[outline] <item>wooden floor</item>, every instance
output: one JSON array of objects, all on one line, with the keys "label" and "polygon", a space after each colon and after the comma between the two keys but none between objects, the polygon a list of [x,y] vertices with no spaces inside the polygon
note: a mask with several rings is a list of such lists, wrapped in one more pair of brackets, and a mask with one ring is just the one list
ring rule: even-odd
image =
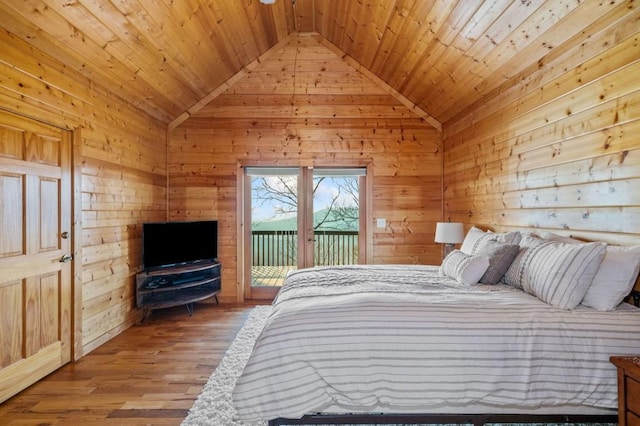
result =
[{"label": "wooden floor", "polygon": [[0,405],[0,425],[176,425],[180,424],[247,317],[253,305],[230,305],[196,304],[193,316],[189,317],[185,307],[153,311],[142,325],[134,326],[76,362],[65,366],[11,399]]}]

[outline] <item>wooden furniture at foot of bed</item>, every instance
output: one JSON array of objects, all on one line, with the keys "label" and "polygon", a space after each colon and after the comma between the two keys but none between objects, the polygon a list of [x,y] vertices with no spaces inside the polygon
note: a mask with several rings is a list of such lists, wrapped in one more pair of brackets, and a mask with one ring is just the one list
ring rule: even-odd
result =
[{"label": "wooden furniture at foot of bed", "polygon": [[618,370],[618,386],[619,426],[640,426],[640,356],[635,357],[625,356],[612,356],[610,359],[613,364],[617,366]]}]

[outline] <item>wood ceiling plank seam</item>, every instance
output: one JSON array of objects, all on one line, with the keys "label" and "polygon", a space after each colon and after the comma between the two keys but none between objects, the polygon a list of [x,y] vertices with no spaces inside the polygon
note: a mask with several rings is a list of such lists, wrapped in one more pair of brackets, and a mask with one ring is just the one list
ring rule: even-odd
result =
[{"label": "wood ceiling plank seam", "polygon": [[88,10],[83,6],[81,2],[59,2],[48,0],[42,0],[48,7],[55,11],[72,25],[80,31],[83,35],[94,39],[97,45],[105,45],[116,37],[113,32],[99,20]]},{"label": "wood ceiling plank seam", "polygon": [[[507,87],[500,86],[495,82],[491,91],[479,90],[483,95],[491,98],[481,111],[473,112],[474,120],[480,120],[496,108],[492,106],[503,103],[518,92],[521,96],[523,88],[533,87],[535,85],[547,83],[562,74],[564,69],[572,69],[577,67],[582,63],[596,57],[602,53],[602,45],[612,46],[619,42],[623,42],[633,37],[637,37],[639,32],[636,22],[640,20],[640,9],[635,9],[630,12],[626,4],[621,4],[599,19],[596,26],[591,25],[586,33],[586,42],[582,32],[578,34],[540,59],[538,63],[530,65],[514,77],[514,82]],[[477,104],[478,100],[451,119],[457,121],[474,110],[473,106]],[[455,127],[449,127],[447,131],[455,134],[459,125]],[[508,61],[504,66],[510,65]],[[533,88],[526,91],[537,90]]]},{"label": "wood ceiling plank seam", "polygon": [[255,69],[271,57],[272,55],[291,43],[295,39],[296,34],[292,33],[265,52],[241,70],[228,79],[204,97],[196,102],[189,108],[170,122],[168,126],[169,131],[174,129],[191,116],[195,114],[219,95],[226,91],[230,87],[245,76],[249,72]]},{"label": "wood ceiling plank seam", "polygon": [[[358,61],[366,66],[370,65],[366,59],[369,54],[368,50],[368,46],[374,43],[369,42],[376,39],[375,29],[369,30],[373,27],[371,17],[376,15],[375,11],[381,4],[377,1],[375,2],[359,2],[360,6],[356,9],[355,13],[350,14],[346,24],[345,32],[347,35],[347,41],[344,42],[344,46],[339,46],[343,51]],[[389,15],[392,11],[390,9]]]},{"label": "wood ceiling plank seam", "polygon": [[261,53],[267,50],[278,42],[283,35],[281,34],[274,15],[275,8],[259,3],[260,6],[257,11],[257,15],[255,19],[259,19],[263,24],[266,45],[260,48]]},{"label": "wood ceiling plank seam", "polygon": [[[494,105],[498,102],[502,101],[516,91],[523,90],[519,87],[530,87],[534,80],[544,83],[556,78],[563,68],[574,68],[587,61],[600,53],[603,45],[613,45],[635,35],[637,31],[637,25],[632,23],[640,18],[640,9],[629,11],[625,4],[620,4],[599,18],[595,27],[591,25],[584,30],[577,33],[550,52],[540,58],[536,64],[530,65],[514,75],[513,79],[518,84],[510,83],[508,88],[499,86],[504,80],[488,79],[482,89],[476,90],[483,95],[493,97],[489,105]],[[496,71],[496,74],[509,75],[503,70],[510,65],[517,71],[522,67],[516,57],[502,65],[501,69]],[[557,29],[551,29],[544,36],[556,39],[555,33]],[[539,55],[528,52],[535,47],[532,46],[522,51],[533,58]],[[444,115],[460,114],[464,109],[457,112],[451,109],[446,111]],[[597,43],[592,41],[604,37],[605,41]],[[579,22],[584,20],[584,18],[573,17]],[[491,108],[487,108],[482,114],[491,110]],[[561,39],[558,35],[557,40]]]},{"label": "wood ceiling plank seam", "polygon": [[[43,94],[51,93],[49,88],[62,92],[69,105],[74,108],[65,107],[63,115],[72,120],[73,123],[81,123],[85,121],[83,114],[78,111],[84,111],[83,105],[90,105],[96,108],[100,114],[109,109],[108,100],[100,96],[101,93],[113,93],[79,73],[59,63],[51,56],[42,53],[32,47],[29,55],[24,55],[20,45],[23,41],[7,34],[3,49],[11,63],[11,66],[21,70],[22,75],[30,76],[45,84]],[[24,70],[38,70],[37,76]],[[110,114],[118,116],[122,113],[110,111]],[[135,126],[137,123],[129,123],[128,126]],[[60,76],[70,76],[73,78],[64,78]],[[162,118],[154,117],[162,122]]]},{"label": "wood ceiling plank seam", "polygon": [[[225,12],[225,16],[230,16],[236,19],[229,27],[235,31],[237,40],[241,40],[241,43],[234,43],[240,47],[236,53],[241,59],[241,66],[245,66],[253,60],[251,59],[258,56],[269,48],[266,38],[264,37],[265,29],[255,18],[260,15],[255,13],[260,3],[252,0],[244,0],[244,5],[242,8],[242,13],[232,11],[227,2],[222,2],[228,8]],[[239,6],[238,0],[229,0],[234,8]]]},{"label": "wood ceiling plank seam", "polygon": [[[399,44],[398,40],[402,39],[406,41],[406,33],[416,32],[413,30],[409,30],[416,21],[414,18],[410,24],[406,23],[407,18],[415,15],[416,0],[398,0],[394,6],[392,11],[389,15],[384,29],[380,31],[379,42],[376,47],[373,57],[368,64],[368,68],[375,74],[386,81],[388,76],[384,75],[380,72],[391,56],[398,56],[396,48]],[[416,28],[420,28],[419,24]]]},{"label": "wood ceiling plank seam", "polygon": [[331,40],[335,40],[340,25],[344,26],[345,25],[335,21],[337,16],[344,19],[344,15],[336,12],[336,8],[343,6],[341,2],[321,0],[317,0],[315,4],[315,23],[317,32],[321,34],[326,38]]},{"label": "wood ceiling plank seam", "polygon": [[313,0],[296,0],[295,4],[293,8],[295,15],[295,31],[299,33],[311,32],[315,31],[315,15],[314,17],[315,1]]},{"label": "wood ceiling plank seam", "polygon": [[[198,55],[193,53],[192,45],[186,40],[185,33],[181,28],[179,24],[170,19],[170,10],[162,5],[158,0],[136,1],[121,1],[114,5],[126,18],[139,34],[143,34],[145,39],[166,59],[165,65],[178,69],[174,72],[180,76],[186,86],[192,86],[191,91],[198,92],[198,86],[205,84],[201,76],[206,75],[207,67],[202,62],[203,55]],[[176,110],[171,112],[175,114]]]},{"label": "wood ceiling plank seam", "polygon": [[318,36],[320,43],[327,47],[353,67],[376,84],[400,101],[404,105],[432,126],[439,131],[442,131],[442,126],[439,122],[418,106],[413,103],[402,94],[391,87],[375,75],[354,59],[349,56],[328,40],[323,37]]},{"label": "wood ceiling plank seam", "polygon": [[[409,53],[402,56],[401,60],[394,64],[387,61],[386,67],[390,69],[389,73],[393,74],[384,80],[387,81],[400,92],[404,93],[407,81],[414,70],[419,68],[422,64],[427,63],[431,55],[428,48],[434,44],[437,35],[446,21],[446,17],[451,13],[456,3],[452,1],[442,2],[436,0],[434,6],[414,15],[413,21],[419,26],[421,32],[419,36],[412,35],[406,37],[413,40],[409,47]],[[422,8],[428,3],[421,1],[416,3]],[[379,75],[384,76],[384,68]],[[420,18],[424,15],[424,19]]]},{"label": "wood ceiling plank seam", "polygon": [[[450,69],[462,58],[465,58],[465,53],[468,48],[469,44],[468,40],[464,37],[465,30],[469,25],[473,25],[474,20],[479,10],[483,10],[485,4],[481,4],[474,10],[472,15],[460,13],[457,19],[451,27],[454,31],[447,32],[448,37],[442,40],[442,44],[438,49],[438,54],[434,56],[434,61],[431,67],[426,72],[425,79],[434,86],[430,92],[422,91],[422,96],[415,99],[417,103],[427,110],[431,109],[440,108],[441,103],[458,93],[467,91],[468,86],[456,80],[454,76],[450,73]],[[491,40],[481,37],[471,44],[492,44]],[[498,16],[504,16],[503,13]],[[457,32],[454,30],[460,28]]]},{"label": "wood ceiling plank seam", "polygon": [[[246,13],[239,9],[240,4],[237,0],[231,0],[231,8],[227,1],[216,1],[215,4],[209,3],[210,10],[216,18],[216,27],[220,32],[221,35],[225,40],[225,47],[228,53],[233,59],[235,73],[250,62],[252,57],[255,58],[260,54],[252,37],[247,37],[242,31],[250,27]],[[236,13],[230,13],[234,4],[238,9]],[[228,40],[234,40],[231,43],[226,42]]]},{"label": "wood ceiling plank seam", "polygon": [[[614,7],[614,1],[602,6],[593,2],[588,2],[581,4],[566,0],[566,6],[560,8],[560,13],[549,14],[546,8],[542,8],[534,13],[513,32],[514,36],[500,43],[497,48],[488,52],[484,59],[476,58],[475,63],[466,65],[462,64],[451,71],[452,75],[460,75],[462,79],[459,83],[468,87],[475,87],[504,63],[516,57],[520,57],[519,53],[530,45],[541,45],[537,56],[529,56],[530,61],[538,61],[545,53],[568,40],[584,29],[584,22],[593,22],[602,15],[602,11],[597,11],[595,7]],[[526,67],[525,61],[517,61],[516,66],[512,75]],[[469,93],[477,98],[469,100],[465,100],[461,103],[468,104],[476,100],[480,95],[476,90]],[[440,104],[443,110],[448,110],[455,102],[454,98],[450,104]],[[539,39],[547,40],[538,44]],[[536,40],[532,44],[528,40],[530,39]],[[554,2],[554,6],[563,4]],[[505,81],[510,77],[505,76]],[[557,34],[554,28],[558,29]],[[488,64],[497,64],[493,66]]]},{"label": "wood ceiling plank seam", "polygon": [[351,52],[356,37],[355,33],[363,14],[362,2],[344,2],[348,4],[348,8],[345,14],[344,29],[341,34],[339,47],[343,51],[348,54]]},{"label": "wood ceiling plank seam", "polygon": [[[409,71],[418,61],[427,45],[435,33],[429,13],[437,8],[432,6],[425,10],[423,6],[429,3],[420,1],[414,3],[406,19],[397,13],[392,17],[389,26],[393,26],[391,22],[395,20],[399,29],[386,31],[378,47],[376,58],[369,69],[393,87],[398,87],[397,84],[403,81]],[[396,31],[398,36],[388,36]]]},{"label": "wood ceiling plank seam", "polygon": [[[193,85],[185,85],[182,77],[183,73],[175,68],[152,42],[133,25],[118,10],[108,3],[102,2],[98,3],[94,0],[76,0],[86,7],[101,24],[109,28],[113,35],[113,39],[106,43],[105,50],[125,64],[130,64],[129,68],[138,75],[145,76],[150,85],[158,88],[157,95],[163,95],[171,106],[162,108],[168,111],[175,111],[185,104],[185,100],[176,100],[176,97],[182,97],[186,99],[196,96]],[[173,94],[172,98],[167,97],[168,92]]]},{"label": "wood ceiling plank seam", "polygon": [[[80,71],[83,76],[103,87],[118,87],[117,95],[133,105],[160,120],[165,121],[167,117],[163,111],[149,104],[146,99],[152,91],[151,86],[141,88],[130,86],[123,87],[119,81],[114,79],[112,72],[122,75],[132,76],[129,70],[121,66],[112,56],[88,39],[79,40],[72,36],[66,44],[49,34],[46,30],[51,24],[69,28],[70,24],[56,19],[57,12],[47,7],[44,15],[37,13],[38,18],[33,22],[19,10],[14,9],[8,10],[4,9],[4,5],[0,5],[0,10],[6,10],[6,15],[13,18],[4,25],[18,36],[22,33],[21,39],[42,51],[47,52],[55,59],[64,64],[67,68]],[[42,23],[44,27],[34,27]]]},{"label": "wood ceiling plank seam", "polygon": [[208,53],[217,48],[211,37],[214,32],[215,25],[211,26],[206,6],[201,3],[188,8],[184,2],[170,2],[158,10],[147,9],[151,17],[159,26],[163,36],[155,41],[160,51],[165,52],[180,52],[171,57],[172,61],[168,61],[178,67],[176,71],[185,84],[191,86],[196,94],[190,100],[197,99],[203,96],[211,90],[212,85],[207,77],[211,75],[225,75],[225,69],[228,76],[233,73],[233,69],[224,61],[216,60],[216,56],[211,57]]},{"label": "wood ceiling plank seam", "polygon": [[[473,53],[474,48],[479,45],[488,46],[494,46],[495,38],[485,35],[495,26],[505,26],[501,19],[507,14],[514,4],[520,5],[509,0],[507,5],[507,10],[503,9],[496,10],[489,6],[506,6],[502,3],[484,3],[477,11],[451,42],[448,47],[438,59],[438,63],[443,63],[447,70],[460,68],[468,70],[470,66],[475,60]],[[439,80],[435,80],[434,84],[438,87],[445,84],[445,79],[453,80],[452,87],[457,81],[455,75],[450,72],[445,73],[441,71]],[[470,39],[469,37],[469,32],[477,37]],[[473,30],[481,33],[480,36],[473,34]],[[507,26],[511,26],[512,20],[506,20],[510,23]],[[478,25],[479,21],[484,25]]]},{"label": "wood ceiling plank seam", "polygon": [[295,32],[293,5],[291,1],[284,1],[280,2],[277,2],[269,7],[269,5],[265,5],[260,10],[272,17],[276,31],[276,43],[285,38],[291,33]]},{"label": "wood ceiling plank seam", "polygon": [[[375,59],[380,44],[383,38],[384,34],[390,31],[389,26],[389,22],[398,6],[397,5],[399,1],[413,1],[411,0],[396,0],[395,6],[386,1],[381,1],[377,2],[371,6],[373,16],[368,18],[368,22],[360,28],[359,35],[356,39],[356,49],[359,55],[359,61],[370,69]],[[399,30],[396,28],[396,32]]]},{"label": "wood ceiling plank seam", "polygon": [[[503,61],[507,61],[518,55],[520,48],[526,48],[526,39],[539,37],[531,35],[535,32],[541,35],[554,23],[548,17],[547,9],[543,7],[530,16],[527,21],[515,28],[510,38],[502,41],[496,46],[491,46],[485,43],[484,50],[474,51],[478,44],[469,50],[469,58],[456,64],[451,67],[450,79],[463,86],[475,88],[485,78],[495,73],[496,67]],[[439,103],[444,111],[455,106],[457,101],[467,104],[476,100],[481,96],[476,90],[467,92],[472,99],[460,99],[463,95],[456,98],[452,97],[443,103]],[[572,11],[568,6],[559,9],[567,14]],[[518,68],[523,67],[524,61],[519,61]],[[541,19],[537,22],[532,17],[537,15]],[[562,14],[556,14],[559,22]],[[550,26],[544,26],[545,21]],[[481,57],[485,52],[487,56]],[[441,80],[439,84],[445,84]],[[504,81],[508,80],[505,75]],[[547,53],[544,51],[538,54]],[[549,47],[547,43],[547,52]]]},{"label": "wood ceiling plank seam", "polygon": [[427,50],[428,54],[424,56],[424,60],[420,61],[405,81],[408,83],[402,87],[402,93],[409,99],[425,111],[424,103],[419,101],[428,95],[437,96],[439,100],[446,98],[446,93],[442,93],[434,84],[434,79],[429,76],[436,72],[440,72],[438,69],[439,58],[442,56],[449,45],[470,19],[480,5],[480,3],[473,3],[474,7],[469,7],[469,3],[463,0],[459,0],[445,20]]}]

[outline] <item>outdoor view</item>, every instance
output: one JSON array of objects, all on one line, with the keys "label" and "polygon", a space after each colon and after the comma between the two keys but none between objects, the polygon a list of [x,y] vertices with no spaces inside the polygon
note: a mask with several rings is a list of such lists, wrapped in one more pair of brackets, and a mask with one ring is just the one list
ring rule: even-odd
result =
[{"label": "outdoor view", "polygon": [[[298,238],[298,201],[300,194],[297,175],[280,175],[276,176],[252,176],[252,278],[254,286],[266,286],[281,285],[286,272],[297,268]],[[313,196],[313,235],[307,236],[314,239],[314,265],[329,265],[354,264],[358,262],[359,190],[359,176],[314,176],[312,186]]]}]

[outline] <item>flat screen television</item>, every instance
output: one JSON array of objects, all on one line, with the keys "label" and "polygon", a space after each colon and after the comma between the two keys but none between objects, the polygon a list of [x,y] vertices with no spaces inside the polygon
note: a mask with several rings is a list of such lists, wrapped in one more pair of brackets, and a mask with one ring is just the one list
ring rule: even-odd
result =
[{"label": "flat screen television", "polygon": [[143,266],[145,270],[201,263],[217,259],[218,231],[217,221],[193,221],[189,222],[143,223]]}]

